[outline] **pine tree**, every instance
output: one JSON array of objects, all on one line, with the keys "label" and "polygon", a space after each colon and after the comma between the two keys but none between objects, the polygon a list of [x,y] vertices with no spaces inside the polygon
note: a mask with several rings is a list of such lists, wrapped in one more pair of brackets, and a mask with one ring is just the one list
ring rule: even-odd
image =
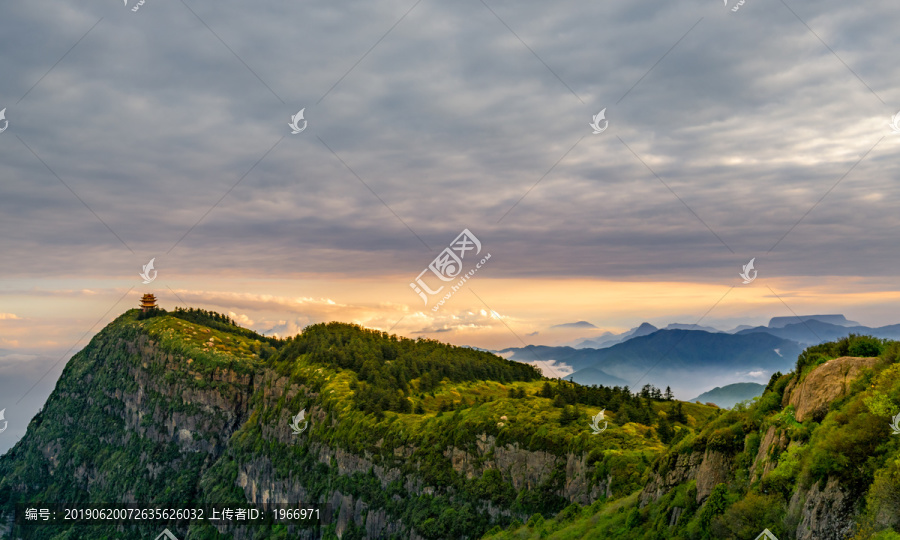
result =
[{"label": "pine tree", "polygon": [[553,401],[553,406],[558,408],[563,407],[567,404],[562,395],[563,394],[557,394]]},{"label": "pine tree", "polygon": [[664,398],[667,401],[671,401],[675,398],[671,390],[670,386],[667,386],[665,391]]},{"label": "pine tree", "polygon": [[412,404],[408,398],[403,397],[398,400],[398,412],[404,413],[408,413],[412,412],[413,408]]},{"label": "pine tree", "polygon": [[566,426],[578,420],[580,416],[580,411],[575,407],[565,406],[560,414],[559,421],[562,426]]},{"label": "pine tree", "polygon": [[687,418],[682,408],[682,402],[677,401],[674,406],[671,415],[671,421],[686,424]]},{"label": "pine tree", "polygon": [[549,383],[550,382],[545,382],[540,393],[540,397],[548,398],[549,399],[554,397],[553,389]]},{"label": "pine tree", "polygon": [[668,444],[672,439],[674,435],[674,430],[669,422],[666,417],[661,417],[658,424],[657,430],[657,434],[661,442]]},{"label": "pine tree", "polygon": [[634,421],[631,411],[633,410],[629,404],[624,404],[619,410],[616,415],[615,419],[617,424],[621,426],[625,425],[626,423]]},{"label": "pine tree", "polygon": [[644,413],[643,423],[646,425],[650,425],[654,424],[657,417],[656,411],[652,407],[650,398],[644,401],[643,413]]}]

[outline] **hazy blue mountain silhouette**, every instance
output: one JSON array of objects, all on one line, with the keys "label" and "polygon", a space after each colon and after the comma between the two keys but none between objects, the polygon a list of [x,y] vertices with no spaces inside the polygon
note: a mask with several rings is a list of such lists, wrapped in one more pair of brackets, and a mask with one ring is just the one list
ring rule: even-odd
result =
[{"label": "hazy blue mountain silhouette", "polygon": [[811,319],[806,321],[786,325],[779,328],[765,327],[761,326],[739,331],[734,335],[744,335],[758,333],[765,333],[807,345],[838,340],[852,333],[860,335],[869,335],[881,338],[900,339],[900,324],[890,325],[874,328],[863,326],[844,326],[832,324],[818,320]]},{"label": "hazy blue mountain silhouette", "polygon": [[861,326],[858,322],[847,320],[845,316],[841,314],[829,314],[827,315],[789,316],[783,317],[773,317],[769,322],[767,326],[770,328],[781,328],[790,324],[794,324],[812,320],[840,326]]},{"label": "hazy blue mountain silhouette", "polygon": [[505,356],[513,360],[532,363],[536,360],[551,360],[571,366],[574,372],[564,378],[584,384],[602,384],[594,381],[599,377],[610,376],[624,381],[633,388],[649,383],[661,388],[670,385],[694,396],[705,388],[747,378],[751,371],[764,380],[773,372],[791,370],[803,348],[799,343],[763,332],[740,334],[715,333],[693,330],[658,330],[648,335],[632,338],[604,349],[577,349],[570,347],[533,346],[507,349],[501,352],[514,354]]},{"label": "hazy blue mountain silhouette", "polygon": [[577,321],[579,322],[564,323],[551,326],[551,328],[598,328],[590,322],[584,321]]},{"label": "hazy blue mountain silhouette", "polygon": [[767,385],[749,382],[742,382],[714,388],[688,401],[694,402],[698,401],[702,403],[713,403],[722,408],[730,408],[739,402],[761,396]]},{"label": "hazy blue mountain silhouette", "polygon": [[578,344],[575,348],[606,348],[618,343],[620,343],[632,338],[648,335],[658,330],[658,328],[649,323],[645,322],[640,325],[632,329],[621,334],[612,334],[608,332],[599,337],[591,339],[585,339]]},{"label": "hazy blue mountain silhouette", "polygon": [[714,333],[720,332],[720,330],[712,327],[695,324],[671,323],[666,326],[667,327],[661,328],[667,330],[699,330]]},{"label": "hazy blue mountain silhouette", "polygon": [[579,383],[585,385],[594,385],[612,387],[617,386],[621,387],[628,386],[629,382],[623,379],[614,376],[594,367],[588,367],[578,371],[577,378],[572,378],[574,374],[564,377],[568,380],[574,380]]}]

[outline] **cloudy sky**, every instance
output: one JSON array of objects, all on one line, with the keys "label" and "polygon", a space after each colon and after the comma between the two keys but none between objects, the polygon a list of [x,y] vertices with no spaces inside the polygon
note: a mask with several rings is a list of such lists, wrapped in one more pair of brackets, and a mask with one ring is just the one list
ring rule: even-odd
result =
[{"label": "cloudy sky", "polygon": [[[869,326],[897,323],[898,156],[900,137],[890,126],[900,107],[900,77],[896,61],[900,15],[893,0],[866,2],[773,0],[656,2],[416,0],[267,2],[263,5],[229,0],[5,3],[0,12],[0,105],[8,122],[0,141],[0,408],[37,410],[68,358],[105,324],[153,291],[164,308],[189,305],[225,312],[255,330],[286,335],[318,321],[341,320],[399,333],[491,348],[560,343],[576,336],[549,327],[582,319],[615,333],[640,324],[697,323],[727,328],[794,314],[839,313]],[[445,283],[429,268],[466,228],[482,245],[439,269],[446,278],[488,259],[443,305],[435,306],[464,273]],[[759,277],[747,285],[738,274],[751,258]],[[421,281],[439,294],[418,296],[410,285],[425,270]],[[151,258],[157,275],[149,285],[138,275]],[[303,108],[302,131],[294,135],[288,122]]]}]

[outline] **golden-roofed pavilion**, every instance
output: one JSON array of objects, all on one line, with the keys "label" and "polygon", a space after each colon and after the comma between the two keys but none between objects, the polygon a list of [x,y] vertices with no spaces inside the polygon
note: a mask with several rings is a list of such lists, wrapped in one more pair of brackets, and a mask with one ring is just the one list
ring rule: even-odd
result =
[{"label": "golden-roofed pavilion", "polygon": [[141,301],[141,308],[143,313],[151,309],[155,309],[157,307],[156,302],[156,298],[154,294],[150,293],[143,294]]}]

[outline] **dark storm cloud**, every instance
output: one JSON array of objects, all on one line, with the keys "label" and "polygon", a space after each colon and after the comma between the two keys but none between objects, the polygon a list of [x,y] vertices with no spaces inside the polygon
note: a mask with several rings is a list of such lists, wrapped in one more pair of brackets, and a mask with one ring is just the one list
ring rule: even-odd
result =
[{"label": "dark storm cloud", "polygon": [[[734,279],[734,269],[754,255],[770,275],[884,275],[892,271],[898,195],[896,141],[886,123],[900,106],[900,87],[893,59],[900,13],[886,0],[857,7],[833,1],[791,7],[841,57],[841,61],[782,4],[750,0],[736,13],[716,2],[615,4],[488,2],[493,12],[477,1],[254,5],[231,2],[147,2],[135,13],[115,2],[85,7],[63,2],[7,6],[0,22],[1,67],[0,108],[6,107],[11,129],[0,135],[1,275],[130,275],[151,257],[184,273],[380,275],[415,274],[467,226],[495,257],[484,276],[659,277],[697,281]],[[304,106],[309,129],[290,136],[288,118]],[[587,122],[604,107],[610,128],[593,136]],[[796,225],[836,182],[834,190]],[[768,250],[795,226],[769,256]]]}]

